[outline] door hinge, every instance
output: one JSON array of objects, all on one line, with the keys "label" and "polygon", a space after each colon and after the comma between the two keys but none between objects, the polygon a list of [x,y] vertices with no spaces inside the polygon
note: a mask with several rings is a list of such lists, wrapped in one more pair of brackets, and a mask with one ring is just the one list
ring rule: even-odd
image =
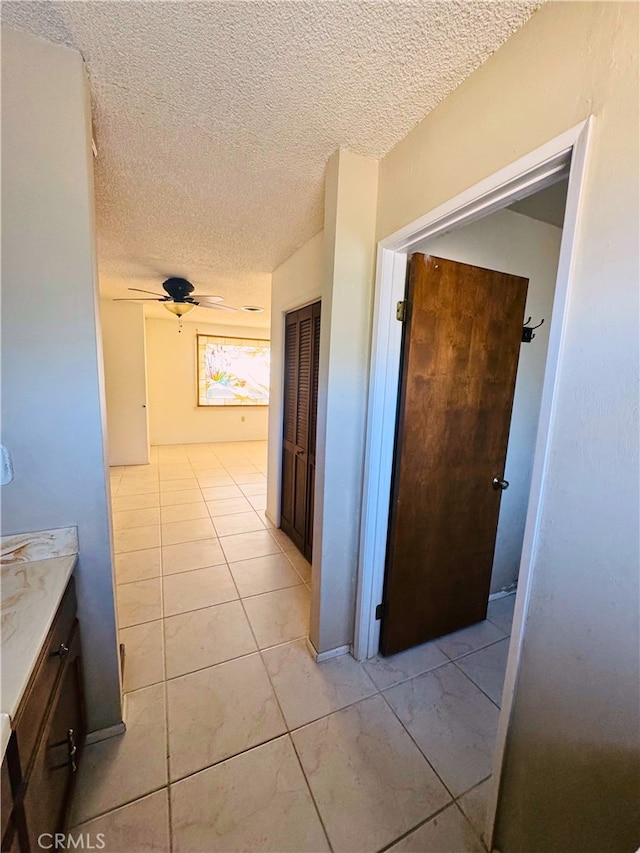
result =
[{"label": "door hinge", "polygon": [[382,619],[383,613],[383,604],[381,603],[376,606],[375,611],[375,620],[379,621],[380,620]]},{"label": "door hinge", "polygon": [[402,322],[406,319],[407,307],[407,300],[397,301],[396,312],[396,317],[398,321]]}]

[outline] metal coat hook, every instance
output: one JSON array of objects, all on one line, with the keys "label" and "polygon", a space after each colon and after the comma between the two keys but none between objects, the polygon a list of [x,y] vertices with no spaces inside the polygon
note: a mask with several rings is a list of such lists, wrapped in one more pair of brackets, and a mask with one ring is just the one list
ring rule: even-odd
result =
[{"label": "metal coat hook", "polygon": [[525,322],[523,326],[522,333],[522,342],[531,342],[535,336],[534,330],[540,328],[544,322],[544,318],[537,325],[532,327],[528,325],[531,321],[531,316]]}]

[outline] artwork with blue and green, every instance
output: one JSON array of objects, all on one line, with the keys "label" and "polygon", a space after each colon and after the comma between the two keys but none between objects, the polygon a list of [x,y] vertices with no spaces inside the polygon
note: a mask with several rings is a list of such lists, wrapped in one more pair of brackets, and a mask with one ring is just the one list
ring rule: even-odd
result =
[{"label": "artwork with blue and green", "polygon": [[231,405],[268,405],[269,398],[270,350],[269,341],[221,338],[198,335],[198,376],[199,406]]}]

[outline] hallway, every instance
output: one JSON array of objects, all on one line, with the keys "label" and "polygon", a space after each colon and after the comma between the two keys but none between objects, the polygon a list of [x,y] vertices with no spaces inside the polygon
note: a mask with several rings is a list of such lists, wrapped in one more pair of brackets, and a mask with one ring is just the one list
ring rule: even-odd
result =
[{"label": "hallway", "polygon": [[72,835],[104,833],[106,851],[363,850],[480,851],[487,783],[491,768],[514,596],[491,602],[488,621],[396,656],[359,663],[347,655],[316,665],[307,648],[311,568],[285,535],[272,527],[264,515],[266,482],[266,442],[153,447],[151,465],[111,469],[119,638],[126,647],[124,677],[126,734],[85,748],[71,818]]}]

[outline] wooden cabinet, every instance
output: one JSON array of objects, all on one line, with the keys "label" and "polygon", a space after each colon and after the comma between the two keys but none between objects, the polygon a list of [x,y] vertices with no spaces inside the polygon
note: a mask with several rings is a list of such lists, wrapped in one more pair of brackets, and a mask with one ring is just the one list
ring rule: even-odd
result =
[{"label": "wooden cabinet", "polygon": [[2,849],[13,852],[21,850],[20,841],[21,836],[26,843],[26,831],[20,799],[22,787],[22,779],[15,732],[12,732],[3,758],[1,772],[1,810],[0,814],[1,826]]},{"label": "wooden cabinet", "polygon": [[287,314],[285,328],[285,354],[283,443],[281,501],[281,527],[310,562],[312,557],[315,468],[316,427],[320,332],[320,302]]},{"label": "wooden cabinet", "polygon": [[6,829],[3,821],[2,850],[38,851],[40,834],[62,832],[64,828],[85,733],[81,662],[80,630],[76,615],[75,581],[71,578],[13,722],[18,757],[18,769],[8,766],[8,780],[2,779],[2,795],[4,808],[7,782],[11,788],[13,805],[11,820]]}]

